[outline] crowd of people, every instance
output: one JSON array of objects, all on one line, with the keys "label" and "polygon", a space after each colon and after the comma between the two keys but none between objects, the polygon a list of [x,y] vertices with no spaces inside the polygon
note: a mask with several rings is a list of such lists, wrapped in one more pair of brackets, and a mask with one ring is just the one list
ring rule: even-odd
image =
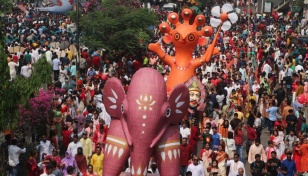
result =
[{"label": "crowd of people", "polygon": [[[298,96],[308,91],[304,85],[308,63],[308,45],[296,37],[308,34],[308,24],[297,15],[289,13],[279,17],[277,12],[267,15],[251,14],[250,20],[246,12],[239,13],[239,21],[228,31],[220,33],[217,43],[221,54],[212,57],[211,61],[195,71],[206,88],[207,97],[205,101],[206,105],[204,112],[194,111],[190,118],[186,118],[179,126],[181,137],[181,171],[179,175],[205,176],[212,175],[224,176],[251,175],[255,176],[268,175],[292,176],[307,173],[308,149],[308,126],[306,122],[307,108],[296,100]],[[16,8],[13,13],[6,16],[2,29],[6,35],[7,50],[11,81],[19,75],[28,78],[34,70],[33,65],[44,55],[53,68],[53,88],[55,92],[53,104],[54,119],[46,125],[46,134],[42,135],[36,148],[28,151],[10,135],[6,135],[2,145],[8,161],[8,172],[13,176],[21,176],[19,155],[28,152],[30,156],[26,164],[27,171],[29,176],[75,175],[102,176],[104,157],[104,148],[111,119],[102,102],[104,84],[109,77],[117,77],[122,81],[124,89],[127,91],[132,74],[142,67],[152,67],[163,75],[166,81],[171,70],[169,66],[164,64],[154,53],[138,53],[134,55],[102,50],[93,51],[85,47],[81,47],[79,64],[75,54],[68,48],[50,46],[50,42],[75,42],[75,34],[67,25],[71,22],[65,15],[37,13],[31,6],[24,5],[28,10],[27,14]],[[162,47],[169,55],[174,55],[176,51],[172,45],[161,42]],[[193,58],[202,55],[207,48],[198,46],[193,54]],[[154,160],[150,160],[148,173],[158,173]],[[18,46],[26,47],[25,51],[10,52],[9,47]],[[156,27],[153,40],[159,40],[162,35]],[[261,136],[269,142],[261,144]],[[250,163],[250,169],[243,166],[246,162]],[[197,148],[200,140],[202,144],[202,149]],[[205,15],[209,16],[210,11],[204,11]],[[77,76],[77,63],[80,71]],[[242,157],[245,151],[248,158]],[[167,14],[159,12],[161,17]]]}]

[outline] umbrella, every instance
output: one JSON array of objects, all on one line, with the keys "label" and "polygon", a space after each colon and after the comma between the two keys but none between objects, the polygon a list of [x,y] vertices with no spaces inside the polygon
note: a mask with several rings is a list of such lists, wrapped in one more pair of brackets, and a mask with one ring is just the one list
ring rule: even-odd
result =
[{"label": "umbrella", "polygon": [[60,44],[60,49],[63,50],[69,47],[70,45],[68,41],[62,41]]},{"label": "umbrella", "polygon": [[20,46],[14,46],[16,47],[11,47],[8,49],[10,53],[17,53],[19,51],[20,52],[24,52],[25,50],[25,48]]},{"label": "umbrella", "polygon": [[195,13],[193,14],[198,15],[202,13],[200,9],[196,6],[193,6],[189,8]]},{"label": "umbrella", "polygon": [[60,43],[58,42],[51,42],[50,45],[50,47],[57,48],[59,47]]}]

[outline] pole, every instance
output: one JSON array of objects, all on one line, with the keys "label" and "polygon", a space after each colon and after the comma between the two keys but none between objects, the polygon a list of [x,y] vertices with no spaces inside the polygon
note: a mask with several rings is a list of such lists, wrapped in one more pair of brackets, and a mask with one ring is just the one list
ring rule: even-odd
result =
[{"label": "pole", "polygon": [[78,81],[80,77],[80,70],[79,66],[80,58],[80,48],[79,39],[80,35],[79,24],[79,0],[75,1],[77,2],[76,9],[77,19],[76,24],[77,30],[76,41],[77,39],[76,44],[77,55],[76,53],[77,58],[75,59],[77,59],[76,68],[76,81]]}]

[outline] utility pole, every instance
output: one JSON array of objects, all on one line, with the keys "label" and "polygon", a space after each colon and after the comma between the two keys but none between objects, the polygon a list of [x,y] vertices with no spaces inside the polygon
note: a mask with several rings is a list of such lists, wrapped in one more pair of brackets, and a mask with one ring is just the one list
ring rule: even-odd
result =
[{"label": "utility pole", "polygon": [[78,81],[80,77],[80,66],[79,68],[80,60],[80,47],[79,40],[80,36],[79,23],[79,15],[80,17],[79,12],[80,14],[79,9],[79,0],[77,0],[76,3],[77,3],[76,8],[77,19],[76,24],[77,31],[76,40],[77,40],[76,45],[77,54],[76,52],[77,59],[76,57],[77,60],[76,67],[76,81]]}]

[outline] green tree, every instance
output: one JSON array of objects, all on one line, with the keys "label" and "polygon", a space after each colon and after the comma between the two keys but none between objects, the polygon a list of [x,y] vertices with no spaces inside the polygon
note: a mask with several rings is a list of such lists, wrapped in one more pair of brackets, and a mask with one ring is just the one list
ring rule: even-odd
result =
[{"label": "green tree", "polygon": [[13,7],[13,0],[0,0],[0,14],[3,14],[1,13],[5,14],[11,12]]},{"label": "green tree", "polygon": [[146,48],[147,41],[151,38],[153,34],[149,27],[158,23],[156,15],[152,12],[145,8],[141,8],[136,5],[131,1],[115,0],[105,0],[102,4],[103,9],[100,11],[96,11],[86,14],[81,18],[80,22],[81,30],[85,35],[82,36],[81,41],[83,43],[87,46],[91,48],[104,48],[109,50],[124,51],[133,52],[141,50]]},{"label": "green tree", "polygon": [[0,98],[1,96],[0,103],[0,127],[6,129],[13,129],[17,127],[19,122],[19,113],[18,109],[20,105],[27,106],[29,99],[34,96],[34,94],[41,88],[51,83],[52,67],[47,61],[44,55],[40,58],[36,64],[34,64],[34,71],[31,77],[27,79],[21,76],[17,76],[17,78],[12,82],[9,81],[10,78],[9,73],[9,69],[7,64],[6,55],[3,48],[4,44],[3,35],[1,35],[0,56],[0,69],[3,75],[1,79],[0,86]]}]

